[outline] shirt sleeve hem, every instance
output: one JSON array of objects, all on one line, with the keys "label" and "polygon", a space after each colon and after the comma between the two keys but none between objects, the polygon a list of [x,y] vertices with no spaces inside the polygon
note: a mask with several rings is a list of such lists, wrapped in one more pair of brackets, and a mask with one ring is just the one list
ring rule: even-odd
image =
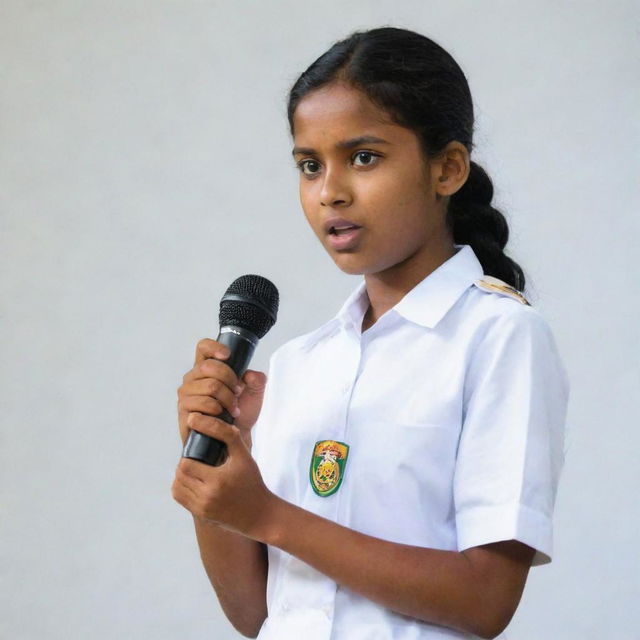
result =
[{"label": "shirt sleeve hem", "polygon": [[456,520],[458,541],[457,546],[459,551],[485,544],[506,540],[515,539],[528,545],[536,550],[531,566],[540,566],[551,562],[553,539],[552,522],[550,517],[519,503],[511,504],[472,507],[457,513]]}]

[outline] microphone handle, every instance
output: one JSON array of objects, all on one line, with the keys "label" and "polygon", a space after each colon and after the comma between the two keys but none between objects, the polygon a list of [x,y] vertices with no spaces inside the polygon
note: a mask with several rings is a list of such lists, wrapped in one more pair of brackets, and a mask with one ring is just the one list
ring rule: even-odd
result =
[{"label": "microphone handle", "polygon": [[[223,326],[220,331],[216,340],[230,348],[230,357],[223,361],[230,366],[240,379],[244,374],[258,343],[258,339],[254,334],[243,328],[234,326]],[[226,458],[226,445],[221,441],[193,430],[192,429],[185,443],[182,455],[184,457],[198,460],[212,466],[218,466],[223,463]],[[230,424],[234,423],[234,417],[224,408],[216,417]]]}]

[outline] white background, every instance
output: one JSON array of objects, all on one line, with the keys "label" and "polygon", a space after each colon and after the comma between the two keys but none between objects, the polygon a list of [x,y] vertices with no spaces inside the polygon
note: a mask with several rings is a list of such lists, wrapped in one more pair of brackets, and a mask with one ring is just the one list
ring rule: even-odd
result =
[{"label": "white background", "polygon": [[572,382],[567,458],[556,505],[553,564],[533,569],[507,637],[517,640],[638,639],[639,428],[638,181],[638,10],[633,1],[404,1],[294,2],[2,0],[0,5],[1,405],[1,639],[227,639],[239,637],[224,617],[200,563],[189,514],[171,499],[170,487],[180,451],[176,422],[176,392],[200,337],[217,335],[217,304],[228,283],[243,273],[259,273],[273,280],[282,294],[279,321],[261,344],[251,367],[263,369],[276,346],[319,325],[333,315],[360,278],[340,273],[307,226],[299,204],[285,113],[287,90],[300,73],[334,42],[357,29],[388,25],[412,28],[438,41],[456,58],[468,77],[476,110],[476,158],[496,184],[495,204],[506,213],[512,230],[508,251],[526,270],[529,297],[550,322]]}]

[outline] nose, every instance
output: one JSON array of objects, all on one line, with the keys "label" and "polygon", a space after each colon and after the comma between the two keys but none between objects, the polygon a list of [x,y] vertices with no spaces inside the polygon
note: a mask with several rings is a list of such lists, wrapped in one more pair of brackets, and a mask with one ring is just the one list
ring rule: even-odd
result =
[{"label": "nose", "polygon": [[330,206],[347,205],[351,203],[352,197],[348,182],[340,173],[335,170],[325,172],[324,178],[320,192],[320,204],[323,206]]}]

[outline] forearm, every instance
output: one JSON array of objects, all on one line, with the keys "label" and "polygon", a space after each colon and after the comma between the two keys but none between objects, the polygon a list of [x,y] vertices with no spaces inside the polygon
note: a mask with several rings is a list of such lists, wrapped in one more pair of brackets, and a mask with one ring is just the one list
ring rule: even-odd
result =
[{"label": "forearm", "polygon": [[201,558],[206,572],[227,617],[239,632],[250,637],[255,637],[267,615],[266,595],[267,569],[268,565],[265,546],[261,543],[234,532],[224,529],[216,524],[193,517]]},{"label": "forearm", "polygon": [[270,512],[260,534],[265,542],[294,555],[344,586],[387,608],[418,619],[486,637],[494,623],[485,618],[490,607],[483,606],[483,587],[478,574],[464,553],[426,548],[394,543],[360,533],[337,524],[275,497]]}]

